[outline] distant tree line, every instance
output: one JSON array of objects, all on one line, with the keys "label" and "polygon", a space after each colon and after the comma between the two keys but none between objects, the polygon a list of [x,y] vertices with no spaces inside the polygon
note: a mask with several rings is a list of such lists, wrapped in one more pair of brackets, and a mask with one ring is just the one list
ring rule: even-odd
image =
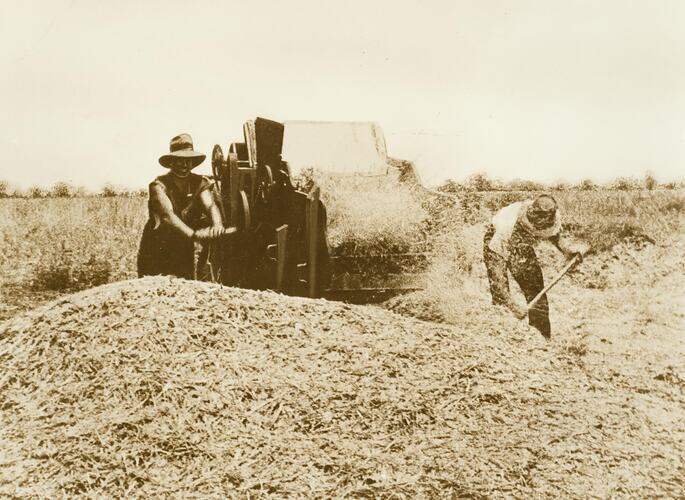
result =
[{"label": "distant tree line", "polygon": [[122,187],[107,183],[98,191],[93,191],[81,186],[77,186],[67,182],[60,181],[47,188],[42,186],[35,185],[25,189],[16,188],[12,186],[6,181],[0,179],[0,198],[70,198],[93,197],[143,197],[147,196],[147,189],[131,189]]},{"label": "distant tree line", "polygon": [[[444,182],[438,189],[447,192],[511,191],[564,191],[579,190],[583,191],[600,190],[615,190],[622,191],[667,189],[665,190],[685,189],[685,180],[675,182],[659,183],[653,175],[648,173],[643,178],[627,177],[620,177],[608,183],[598,184],[588,178],[576,184],[561,181],[547,184],[523,179],[517,179],[506,181],[490,178],[486,173],[477,173],[470,176],[461,182],[450,180]],[[32,186],[26,189],[13,188],[7,181],[0,180],[0,198],[67,198],[90,197],[147,197],[147,189],[129,189],[107,183],[97,192],[91,191],[82,186],[76,186],[67,182],[57,182],[48,188],[40,186]]]},{"label": "distant tree line", "polygon": [[542,183],[528,180],[516,179],[509,181],[503,181],[496,179],[492,179],[484,173],[477,173],[470,176],[462,182],[451,180],[444,182],[438,189],[442,191],[451,192],[507,191],[578,191],[607,190],[622,191],[667,189],[665,190],[685,189],[685,181],[659,183],[653,175],[648,173],[643,178],[627,177],[619,177],[610,182],[598,184],[588,178],[574,184],[563,181],[548,183]]}]

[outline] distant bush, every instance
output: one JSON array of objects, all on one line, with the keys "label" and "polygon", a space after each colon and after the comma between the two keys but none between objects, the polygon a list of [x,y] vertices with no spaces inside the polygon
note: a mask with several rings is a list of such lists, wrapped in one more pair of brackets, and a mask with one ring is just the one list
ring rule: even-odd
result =
[{"label": "distant bush", "polygon": [[625,191],[641,189],[641,183],[637,179],[630,177],[619,177],[610,184],[608,188],[615,190]]},{"label": "distant bush", "polygon": [[472,191],[489,191],[493,189],[493,183],[486,174],[482,173],[477,173],[468,177],[465,183],[467,190]]},{"label": "distant bush", "polygon": [[612,181],[602,184],[597,184],[590,179],[585,179],[577,184],[573,184],[560,180],[550,183],[544,183],[522,179],[515,179],[507,182],[496,179],[490,179],[485,173],[478,173],[470,176],[463,182],[459,182],[452,179],[447,180],[437,187],[439,191],[462,194],[468,192],[528,192],[551,191],[590,191],[599,190],[630,191],[666,189],[672,190],[685,188],[685,181],[676,181],[660,184],[654,176],[650,173],[645,174],[644,178],[640,179],[633,177],[619,177]]},{"label": "distant bush", "polygon": [[671,182],[664,183],[659,185],[658,188],[668,190],[680,190],[685,189],[685,181],[669,181]]},{"label": "distant bush", "polygon": [[126,197],[130,198],[135,197],[142,197],[147,196],[148,192],[146,189],[131,189],[120,186],[115,185],[111,183],[106,183],[99,194],[99,196],[108,198],[115,197]]},{"label": "distant bush", "polygon": [[557,181],[550,186],[552,190],[557,191],[567,191],[572,189],[572,186],[568,183],[564,181]]},{"label": "distant bush", "polygon": [[30,198],[43,198],[47,196],[48,192],[43,188],[39,186],[32,186],[28,189],[28,193],[27,193]]},{"label": "distant bush", "polygon": [[585,179],[579,184],[578,188],[583,191],[588,191],[596,189],[597,187],[593,181],[589,179]]},{"label": "distant bush", "polygon": [[76,186],[69,183],[60,181],[54,184],[48,189],[42,186],[34,185],[25,189],[18,188],[13,188],[8,182],[0,180],[0,199],[5,198],[68,198],[103,197],[109,198],[122,197],[133,198],[142,197],[146,197],[148,193],[147,189],[131,189],[114,185],[111,183],[106,183],[99,192],[92,192],[84,186]]},{"label": "distant bush", "polygon": [[110,183],[106,183],[102,188],[100,195],[100,196],[105,197],[112,197],[119,196],[121,191],[121,190],[112,184]]},{"label": "distant bush", "polygon": [[527,180],[519,179],[514,179],[504,185],[505,190],[510,191],[543,191],[550,188],[541,183]]},{"label": "distant bush", "polygon": [[148,190],[143,188],[135,189],[122,188],[118,188],[118,192],[117,196],[131,198],[148,197]]},{"label": "distant bush", "polygon": [[75,196],[76,190],[74,186],[69,183],[60,181],[54,184],[49,191],[49,195],[53,197],[62,198],[70,198]]},{"label": "distant bush", "polygon": [[658,187],[658,183],[656,179],[652,174],[649,173],[645,175],[644,182],[644,187],[648,190],[653,190]]},{"label": "distant bush", "polygon": [[466,191],[466,186],[453,180],[448,179],[437,188],[440,191],[448,193],[457,193]]}]

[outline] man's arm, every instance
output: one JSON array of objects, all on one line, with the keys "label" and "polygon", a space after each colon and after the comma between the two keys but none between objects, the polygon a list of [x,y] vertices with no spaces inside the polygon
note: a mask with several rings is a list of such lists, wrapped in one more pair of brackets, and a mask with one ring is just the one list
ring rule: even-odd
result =
[{"label": "man's arm", "polygon": [[590,249],[590,245],[586,242],[567,237],[562,237],[559,233],[549,238],[549,239],[564,255],[567,259],[577,255],[582,259]]},{"label": "man's arm", "polygon": [[194,236],[194,230],[184,223],[173,211],[173,206],[164,189],[159,183],[153,182],[150,186],[149,190],[150,194],[150,200],[153,212],[158,215],[162,223],[170,227],[176,232],[190,239]]},{"label": "man's arm", "polygon": [[521,319],[525,318],[527,314],[527,310],[516,302],[511,295],[508,283],[506,262],[502,257],[497,255],[493,252],[486,252],[486,264],[492,297],[495,303],[503,305],[509,309],[517,318]]},{"label": "man's arm", "polygon": [[195,231],[195,238],[201,241],[216,239],[226,235],[237,233],[237,228],[233,226],[231,227],[224,227],[220,209],[216,203],[211,188],[202,190],[199,196],[204,209],[211,219],[211,226]]},{"label": "man's arm", "polygon": [[220,210],[216,203],[212,194],[211,189],[204,189],[200,194],[200,200],[206,212],[210,218],[212,227],[223,228],[223,223]]}]

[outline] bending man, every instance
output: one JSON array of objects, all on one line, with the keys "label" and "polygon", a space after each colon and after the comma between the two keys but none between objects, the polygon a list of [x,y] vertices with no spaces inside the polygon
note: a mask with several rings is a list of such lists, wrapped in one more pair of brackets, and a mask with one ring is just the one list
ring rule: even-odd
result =
[{"label": "bending man", "polygon": [[[536,199],[513,203],[499,210],[492,218],[492,222],[486,229],[484,240],[484,259],[487,270],[493,304],[505,305],[521,320],[527,313],[526,309],[513,301],[510,293],[507,270],[512,274],[522,291],[528,303],[544,288],[543,274],[533,247],[540,241],[547,238],[568,258],[578,254],[582,258],[589,249],[589,245],[577,243],[572,244],[560,238],[561,224],[559,210],[555,199],[548,195],[540,195]],[[551,335],[548,300],[545,294],[529,314],[529,324],[541,332],[544,337],[549,339]]]}]

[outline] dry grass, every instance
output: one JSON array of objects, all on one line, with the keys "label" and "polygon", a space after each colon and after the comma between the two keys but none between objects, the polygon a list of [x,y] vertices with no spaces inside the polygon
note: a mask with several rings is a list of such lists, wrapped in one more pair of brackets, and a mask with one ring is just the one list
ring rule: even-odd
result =
[{"label": "dry grass", "polygon": [[130,278],[135,269],[135,252],[147,214],[145,198],[110,198],[47,199],[39,200],[7,199],[0,202],[0,233],[3,239],[3,250],[0,254],[0,266],[3,276],[24,277],[31,274],[37,263],[47,265],[52,261],[60,261],[67,252],[77,264],[95,258],[108,261],[112,266],[112,279]]},{"label": "dry grass", "polygon": [[3,299],[0,308],[0,320],[44,298],[52,298],[58,294],[118,280],[130,278],[136,275],[135,258],[138,244],[147,215],[145,198],[113,198],[47,199],[0,199],[0,293]]},{"label": "dry grass", "polygon": [[65,299],[7,322],[0,331],[0,360],[5,370],[0,382],[0,439],[4,453],[0,465],[0,494],[11,496],[172,496],[433,498],[437,497],[676,496],[683,494],[682,473],[683,441],[663,429],[666,423],[652,419],[655,411],[675,417],[682,411],[682,388],[661,380],[647,393],[636,392],[625,377],[588,372],[577,363],[578,353],[566,346],[546,345],[519,323],[498,315],[482,314],[477,325],[441,326],[404,318],[379,309],[238,290],[168,278],[149,278],[100,287]]}]

